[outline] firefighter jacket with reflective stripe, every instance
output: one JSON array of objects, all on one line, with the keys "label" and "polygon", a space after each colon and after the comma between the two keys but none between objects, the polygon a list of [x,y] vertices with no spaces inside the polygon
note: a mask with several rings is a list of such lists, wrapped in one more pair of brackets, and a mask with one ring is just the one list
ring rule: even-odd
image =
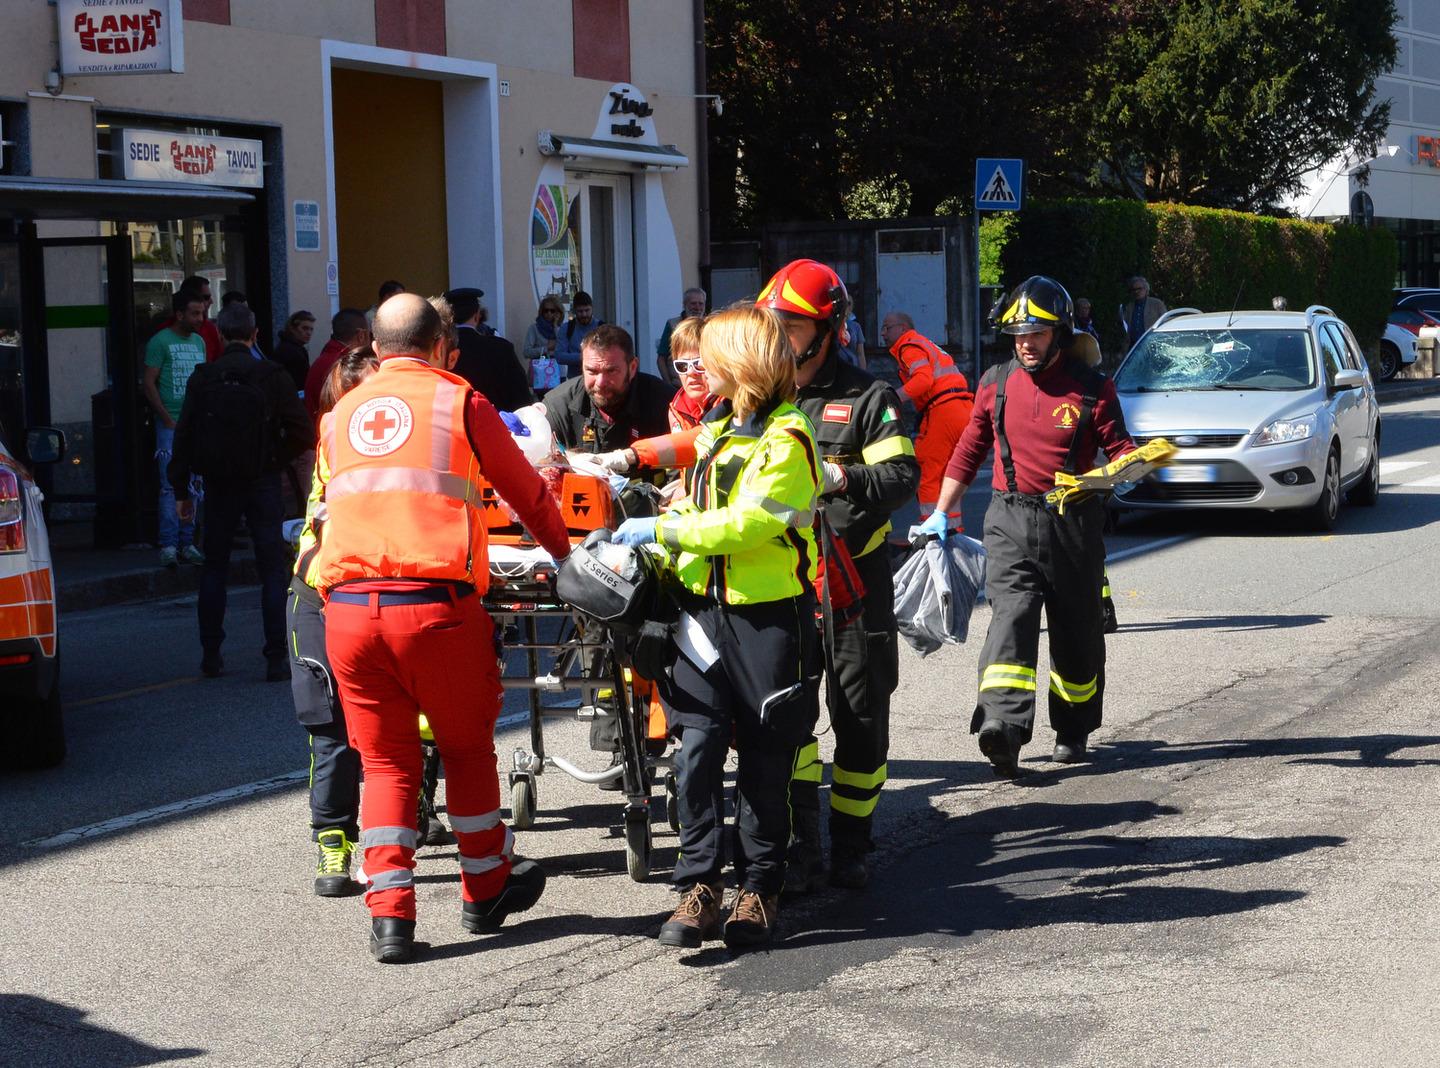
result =
[{"label": "firefighter jacket with reflective stripe", "polygon": [[972,398],[966,379],[956,366],[949,354],[912,328],[905,332],[889,350],[896,360],[902,383],[901,393],[914,404],[922,416],[931,405]]},{"label": "firefighter jacket with reflective stripe", "polygon": [[396,578],[468,582],[484,591],[489,581],[486,527],[480,510],[479,463],[465,428],[466,403],[471,390],[465,380],[414,359],[389,357],[375,374],[342,398],[336,408],[322,419],[320,446],[330,473],[323,497],[327,516],[316,569],[316,586],[324,591],[352,579]]},{"label": "firefighter jacket with reflective stripe", "polygon": [[[1055,488],[1054,474],[1065,467],[1073,451],[1085,468],[1101,448],[1112,462],[1134,450],[1112,381],[1071,359],[1063,352],[1037,374],[1026,373],[1014,359],[986,371],[977,390],[974,412],[948,464],[945,476],[969,485],[995,440],[996,393],[1000,375],[1006,375],[1006,394],[1003,416],[1008,455],[997,455],[991,484],[996,491],[1014,490],[1031,495],[1044,494]],[[1088,422],[1081,419],[1087,397],[1095,397]],[[1014,469],[1016,484],[1009,487],[1005,468],[1007,464]]]},{"label": "firefighter jacket with reflective stripe", "polygon": [[693,592],[727,604],[762,603],[792,598],[812,589],[816,577],[815,510],[821,479],[820,461],[809,420],[792,403],[782,402],[737,424],[726,402],[714,408],[702,425],[690,498],[657,520],[656,539],[674,554],[674,567],[682,583]]},{"label": "firefighter jacket with reflective stripe", "polygon": [[812,382],[800,390],[796,405],[810,418],[823,459],[843,466],[847,480],[845,490],[822,497],[821,508],[854,557],[860,557],[879,546],[890,529],[890,514],[914,496],[920,480],[920,467],[899,417],[899,401],[894,391],[865,371],[844,362],[831,351]]}]

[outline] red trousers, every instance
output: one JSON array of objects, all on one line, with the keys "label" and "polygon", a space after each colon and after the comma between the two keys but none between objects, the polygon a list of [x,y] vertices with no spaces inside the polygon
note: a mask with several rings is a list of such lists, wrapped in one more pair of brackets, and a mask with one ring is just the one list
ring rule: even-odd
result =
[{"label": "red trousers", "polygon": [[955,446],[971,417],[974,402],[964,399],[948,399],[927,409],[921,419],[915,444],[916,456],[921,468],[921,479],[918,491],[919,510],[923,519],[934,511],[945,472]]},{"label": "red trousers", "polygon": [[491,620],[474,594],[446,602],[380,605],[374,592],[366,604],[344,603],[332,597],[326,609],[326,648],[346,715],[351,745],[359,752],[364,772],[361,818],[364,869],[370,885],[365,898],[373,915],[414,919],[416,914],[413,878],[417,810],[422,771],[418,716],[425,711],[445,768],[447,815],[458,840],[463,898],[481,901],[499,895],[510,869],[514,838],[501,820],[494,731],[503,696]]}]

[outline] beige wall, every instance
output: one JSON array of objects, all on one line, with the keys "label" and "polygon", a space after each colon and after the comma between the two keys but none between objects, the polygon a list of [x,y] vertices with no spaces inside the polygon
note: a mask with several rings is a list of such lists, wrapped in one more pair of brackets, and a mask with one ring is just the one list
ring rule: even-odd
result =
[{"label": "beige wall", "polygon": [[[231,0],[232,26],[185,22],[186,74],[66,79],[65,93],[97,97],[97,103],[29,100],[36,175],[94,178],[94,109],[101,108],[277,125],[282,130],[289,308],[308,307],[324,319],[330,304],[324,281],[325,264],[334,255],[323,220],[328,219],[320,35],[365,44],[374,44],[373,0]],[[518,342],[535,313],[529,263],[530,204],[543,160],[535,146],[540,129],[589,136],[609,83],[572,78],[570,0],[450,0],[447,31],[450,56],[497,63],[499,78],[510,80],[511,96],[498,99],[501,218],[504,252],[506,329]],[[655,107],[659,136],[694,159],[695,139],[690,5],[680,0],[631,0],[632,79]],[[40,0],[4,0],[4,32],[0,32],[0,96],[24,100],[28,90],[41,90],[53,60],[54,10]],[[698,252],[696,210],[698,177],[693,166],[662,178],[679,244],[683,286],[695,283]],[[321,252],[294,252],[290,203],[297,198],[321,202]],[[488,279],[451,279],[452,284],[477,284],[494,293]]]}]

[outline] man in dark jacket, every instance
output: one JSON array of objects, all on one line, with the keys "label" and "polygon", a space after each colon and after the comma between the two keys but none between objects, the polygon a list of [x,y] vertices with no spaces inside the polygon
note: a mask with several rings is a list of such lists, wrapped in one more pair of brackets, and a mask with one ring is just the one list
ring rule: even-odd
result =
[{"label": "man in dark jacket", "polygon": [[627,449],[634,441],[669,433],[668,404],[675,390],[656,377],[639,371],[632,337],[622,327],[604,324],[585,336],[581,352],[581,375],[547,392],[544,400],[547,416],[559,446],[567,450],[596,453]]},{"label": "man in dark jacket", "polygon": [[445,298],[451,306],[459,343],[459,355],[451,370],[464,379],[478,392],[485,396],[497,410],[512,412],[534,401],[512,344],[506,339],[482,331],[479,326],[483,291],[473,288],[458,288],[445,293]]},{"label": "man in dark jacket", "polygon": [[193,517],[192,475],[203,475],[205,486],[204,563],[197,605],[204,675],[217,678],[224,670],[221,655],[229,562],[236,530],[243,515],[251,537],[261,578],[261,604],[267,681],[289,681],[290,671],[286,643],[285,606],[289,567],[281,532],[282,516],[281,469],[313,444],[313,427],[286,371],[270,359],[255,360],[251,350],[257,336],[256,318],[248,306],[238,301],[223,309],[216,322],[226,346],[219,360],[198,367],[190,377],[175,432],[173,457],[167,471],[181,519]]}]

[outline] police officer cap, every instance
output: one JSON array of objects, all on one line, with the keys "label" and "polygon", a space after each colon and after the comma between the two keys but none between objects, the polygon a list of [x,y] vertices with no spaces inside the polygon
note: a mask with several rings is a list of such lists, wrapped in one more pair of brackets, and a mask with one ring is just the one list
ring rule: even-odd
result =
[{"label": "police officer cap", "polygon": [[444,293],[445,300],[452,305],[462,301],[480,301],[484,296],[484,291],[480,289],[471,287],[462,287],[449,290]]}]

